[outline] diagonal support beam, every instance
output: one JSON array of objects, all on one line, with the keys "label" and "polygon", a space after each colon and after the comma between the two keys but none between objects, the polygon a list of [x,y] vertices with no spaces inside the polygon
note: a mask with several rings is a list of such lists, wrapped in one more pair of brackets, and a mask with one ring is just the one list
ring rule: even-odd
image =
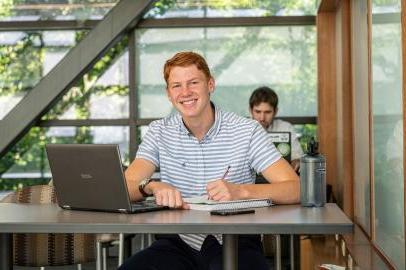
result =
[{"label": "diagonal support beam", "polygon": [[155,0],[121,0],[92,31],[59,62],[13,109],[0,123],[0,158],[20,139],[49,108],[73,86],[75,82],[87,72],[97,60],[101,58],[106,51],[117,43],[123,35],[135,26],[142,17],[143,13]]}]

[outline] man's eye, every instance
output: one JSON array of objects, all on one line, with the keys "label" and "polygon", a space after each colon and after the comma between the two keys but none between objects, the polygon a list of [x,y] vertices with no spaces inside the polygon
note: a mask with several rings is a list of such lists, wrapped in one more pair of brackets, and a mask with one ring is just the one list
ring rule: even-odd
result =
[{"label": "man's eye", "polygon": [[179,85],[172,85],[172,88],[179,88],[181,86]]}]

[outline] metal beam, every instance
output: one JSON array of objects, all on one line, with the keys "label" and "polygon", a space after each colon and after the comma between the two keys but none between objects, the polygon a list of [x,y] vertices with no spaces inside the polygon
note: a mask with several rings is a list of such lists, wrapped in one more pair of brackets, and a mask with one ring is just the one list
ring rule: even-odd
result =
[{"label": "metal beam", "polygon": [[142,16],[144,12],[154,1],[152,0],[122,0],[117,4],[95,28],[75,47],[41,80],[9,114],[0,122],[0,157],[4,155],[10,147],[14,145],[49,108],[72,87],[77,79],[82,77],[92,66],[107,50],[118,42],[123,35],[133,28]]},{"label": "metal beam", "polygon": [[38,20],[36,21],[0,21],[0,31],[19,31],[17,32],[26,31],[30,31],[39,30],[43,31],[48,30],[74,30],[91,29],[95,27],[101,20],[91,20],[79,21],[75,20],[61,21],[44,21]]},{"label": "metal beam", "polygon": [[[94,119],[60,120],[57,119],[53,120],[43,120],[38,122],[35,126],[44,127],[60,127],[73,126],[77,127],[86,126],[128,126],[137,128],[139,126],[144,126],[148,125],[153,121],[160,119],[161,118],[145,118],[141,119],[127,118],[121,119]],[[287,117],[276,117],[279,119],[290,122],[290,123],[295,125],[304,124],[317,124],[317,117],[307,116],[291,116]]]},{"label": "metal beam", "polygon": [[274,26],[315,25],[316,23],[316,16],[270,16],[268,17],[249,17],[217,18],[177,18],[155,19],[142,19],[137,26],[137,28],[163,28],[186,27],[235,27],[236,25],[241,26]]}]

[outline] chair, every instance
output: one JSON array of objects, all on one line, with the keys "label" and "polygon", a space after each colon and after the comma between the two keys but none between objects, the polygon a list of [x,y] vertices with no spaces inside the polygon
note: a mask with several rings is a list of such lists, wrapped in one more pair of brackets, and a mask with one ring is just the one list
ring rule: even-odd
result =
[{"label": "chair", "polygon": [[[96,234],[96,270],[107,270],[107,263],[108,249],[109,247],[117,245],[119,250],[118,259],[118,267],[123,263],[124,258],[129,256],[128,254],[124,254],[124,251],[128,253],[130,249],[127,244],[127,250],[124,249],[125,240],[129,237],[127,237],[123,234],[110,234],[108,233],[104,234]],[[52,179],[51,179],[47,186],[54,188]]]},{"label": "chair", "polygon": [[[59,234],[51,233],[41,233],[29,234],[19,233],[13,235],[13,259],[14,265],[21,266],[39,267],[43,270],[48,266],[77,265],[77,269],[81,270],[81,264],[87,262],[95,261],[95,254],[94,249],[96,240],[94,234],[81,234],[63,233]],[[56,198],[54,188],[49,185],[38,185],[23,188],[5,197],[1,202],[16,203],[47,204],[56,203]]]}]

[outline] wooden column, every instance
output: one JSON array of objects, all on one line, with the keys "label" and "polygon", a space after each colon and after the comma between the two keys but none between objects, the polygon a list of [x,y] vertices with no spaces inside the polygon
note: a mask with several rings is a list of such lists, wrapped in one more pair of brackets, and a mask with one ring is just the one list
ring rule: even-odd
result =
[{"label": "wooden column", "polygon": [[336,116],[337,112],[336,95],[336,63],[335,20],[335,12],[327,11],[319,11],[316,21],[317,26],[318,76],[318,137],[320,144],[320,150],[327,160],[327,183],[333,186],[333,192],[336,193],[335,189],[337,176],[337,120]]}]

